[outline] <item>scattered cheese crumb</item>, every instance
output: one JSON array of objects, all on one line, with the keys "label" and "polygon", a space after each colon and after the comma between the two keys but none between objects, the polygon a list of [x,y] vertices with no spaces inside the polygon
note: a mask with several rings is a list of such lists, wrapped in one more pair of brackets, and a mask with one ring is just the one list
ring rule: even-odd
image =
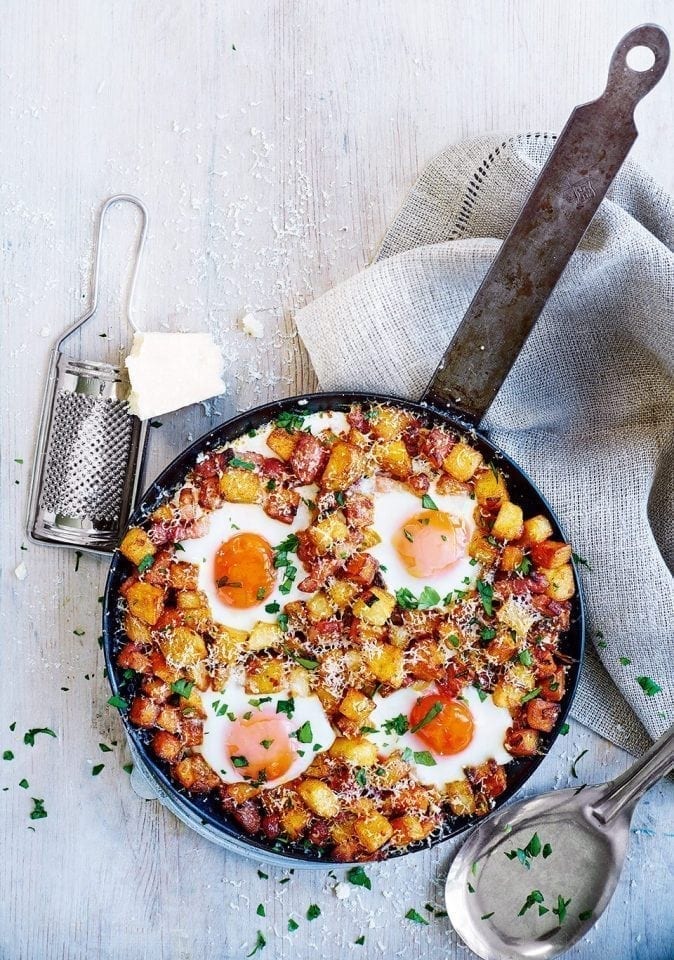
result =
[{"label": "scattered cheese crumb", "polygon": [[243,318],[241,322],[243,331],[250,336],[257,339],[263,338],[264,334],[264,327],[261,319],[253,313],[248,313]]},{"label": "scattered cheese crumb", "polygon": [[333,892],[337,898],[337,899],[344,900],[350,897],[351,892],[350,885],[340,880],[333,888]]},{"label": "scattered cheese crumb", "polygon": [[26,579],[28,571],[25,563],[21,562],[15,569],[14,573],[17,578],[22,581]]}]

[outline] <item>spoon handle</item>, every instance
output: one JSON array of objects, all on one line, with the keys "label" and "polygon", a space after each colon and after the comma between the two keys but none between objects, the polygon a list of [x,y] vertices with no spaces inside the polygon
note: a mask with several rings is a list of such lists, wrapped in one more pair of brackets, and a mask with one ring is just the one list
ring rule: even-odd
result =
[{"label": "spoon handle", "polygon": [[629,810],[640,798],[648,790],[674,767],[674,725],[651,746],[646,753],[621,775],[609,784],[607,792],[601,800],[593,806],[594,815],[605,825],[618,816],[623,810]]}]

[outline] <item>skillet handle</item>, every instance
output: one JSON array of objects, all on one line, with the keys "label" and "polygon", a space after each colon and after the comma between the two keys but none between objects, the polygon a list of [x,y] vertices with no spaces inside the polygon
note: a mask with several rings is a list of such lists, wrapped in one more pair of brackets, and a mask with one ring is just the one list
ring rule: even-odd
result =
[{"label": "skillet handle", "polygon": [[[421,401],[450,412],[475,426],[483,418],[525,343],[535,323],[637,136],[633,113],[637,103],[660,81],[670,59],[667,35],[656,25],[646,24],[633,29],[620,41],[611,60],[606,88],[598,99],[576,107],[561,133],[522,210],[475,295]],[[641,46],[651,49],[655,60],[648,70],[636,71],[626,63],[629,50]]]}]

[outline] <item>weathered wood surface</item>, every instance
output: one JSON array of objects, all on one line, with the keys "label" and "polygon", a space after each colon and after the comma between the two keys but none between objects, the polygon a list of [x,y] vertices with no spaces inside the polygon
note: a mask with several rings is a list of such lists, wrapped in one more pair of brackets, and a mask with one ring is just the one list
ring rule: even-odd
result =
[{"label": "weathered wood surface", "polygon": [[[3,960],[182,960],[245,957],[261,929],[268,942],[263,957],[467,957],[443,918],[421,927],[403,918],[408,908],[441,903],[441,885],[452,847],[371,869],[373,889],[338,899],[326,874],[297,873],[282,885],[283,872],[249,863],[198,838],[155,803],[140,801],[130,787],[119,719],[110,707],[97,636],[106,562],[86,556],[76,572],[73,552],[22,546],[29,468],[49,344],[86,302],[94,209],[105,196],[125,190],[140,195],[151,209],[151,230],[139,286],[139,317],[148,327],[214,328],[225,346],[228,398],[169,418],[152,433],[148,472],[155,473],[190,439],[234,410],[315,386],[309,363],[292,329],[292,310],[366,264],[419,168],[446,143],[489,130],[559,129],[572,106],[600,92],[612,46],[627,28],[650,18],[674,30],[674,12],[668,0],[584,3],[579,0],[443,0],[203,1],[5,0],[0,38],[2,267],[2,561],[0,750],[15,754],[0,763],[0,951]],[[629,860],[615,899],[598,928],[568,955],[577,959],[604,956],[665,960],[674,952],[671,895],[674,866],[674,794],[670,783],[655,789],[638,810]],[[120,335],[119,288],[133,217],[118,208],[106,234],[102,307],[96,324],[72,349],[91,358],[115,357]],[[626,756],[574,722],[530,785],[531,791],[569,783],[571,760],[587,747],[578,769],[582,780],[604,779],[625,766]],[[638,111],[642,134],[633,154],[672,190],[674,83],[670,75]],[[244,337],[239,320],[250,308],[261,312],[267,333],[262,341]],[[34,748],[22,743],[26,729],[51,726],[59,737],[38,736]],[[31,797],[43,798],[48,818],[30,821]],[[310,923],[304,917],[310,903],[320,904],[322,916]],[[21,561],[28,567],[25,581],[13,574]],[[300,923],[296,933],[286,932],[290,916]]]}]

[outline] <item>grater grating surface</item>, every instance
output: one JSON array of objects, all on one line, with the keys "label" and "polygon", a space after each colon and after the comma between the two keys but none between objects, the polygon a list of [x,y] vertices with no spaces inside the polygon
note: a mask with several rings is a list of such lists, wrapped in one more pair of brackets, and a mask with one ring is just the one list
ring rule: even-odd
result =
[{"label": "grater grating surface", "polygon": [[126,402],[117,399],[93,397],[62,390],[56,398],[40,506],[48,511],[70,517],[91,517],[114,524],[120,517],[126,473],[132,443],[132,424]]}]

